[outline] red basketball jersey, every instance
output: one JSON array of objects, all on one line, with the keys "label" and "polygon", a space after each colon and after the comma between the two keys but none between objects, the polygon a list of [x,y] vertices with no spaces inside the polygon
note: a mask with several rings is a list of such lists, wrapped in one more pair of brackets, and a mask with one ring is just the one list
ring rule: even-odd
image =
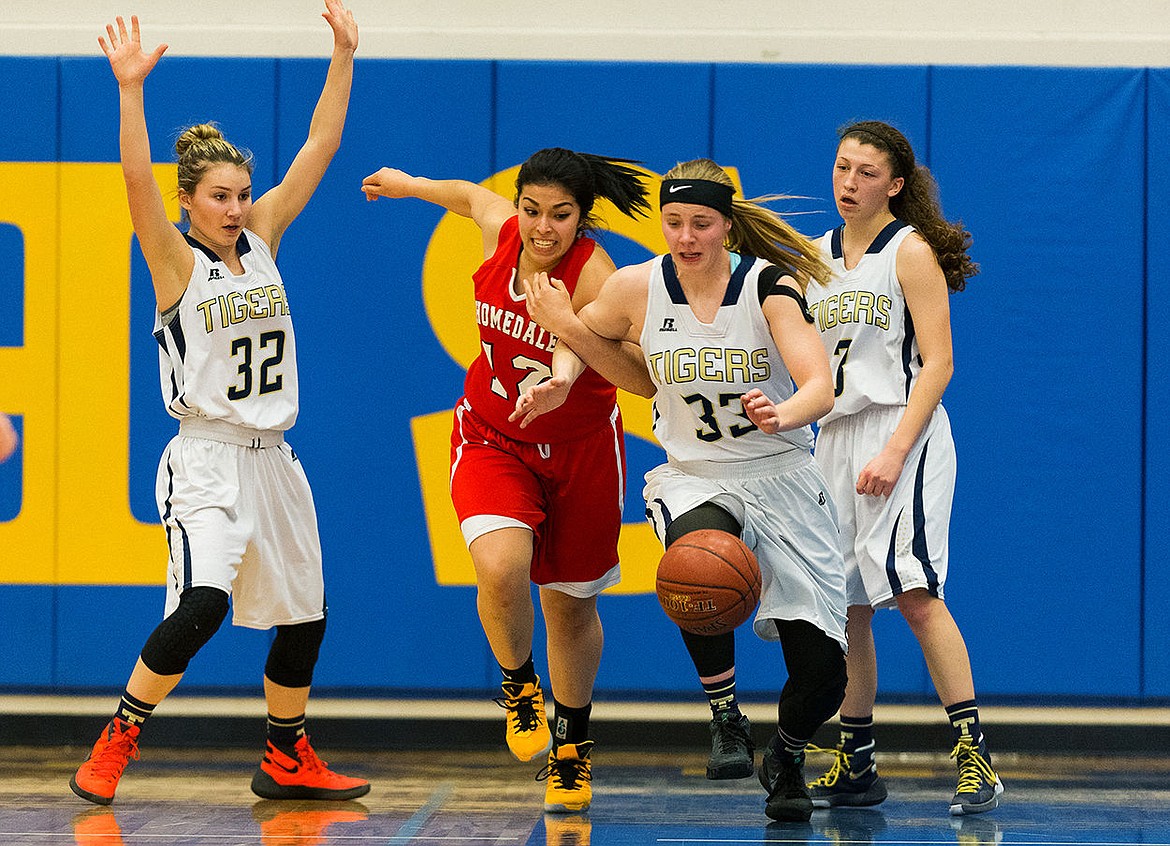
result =
[{"label": "red basketball jersey", "polygon": [[[616,400],[616,389],[590,368],[585,370],[575,382],[564,405],[539,417],[525,429],[507,420],[520,394],[551,375],[552,352],[558,339],[529,318],[524,297],[515,293],[513,284],[521,248],[517,216],[510,218],[501,228],[495,253],[483,263],[473,276],[477,321],[481,343],[480,355],[470,364],[465,381],[465,396],[478,416],[512,439],[532,443],[555,443],[577,438],[608,424]],[[571,296],[575,290],[580,272],[596,247],[594,240],[580,236],[548,276],[562,280]]]}]

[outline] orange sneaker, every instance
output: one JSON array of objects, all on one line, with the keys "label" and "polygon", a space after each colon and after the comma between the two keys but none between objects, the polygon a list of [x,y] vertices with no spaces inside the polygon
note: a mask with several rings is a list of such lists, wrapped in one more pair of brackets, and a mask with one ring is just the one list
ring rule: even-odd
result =
[{"label": "orange sneaker", "polygon": [[263,800],[252,806],[253,819],[259,824],[262,846],[319,846],[327,842],[326,831],[334,823],[366,821],[368,817],[368,810],[358,802],[315,803],[311,809],[275,800]]},{"label": "orange sneaker", "polygon": [[268,742],[265,755],[252,780],[251,789],[258,796],[268,799],[346,800],[363,796],[370,791],[370,784],[362,779],[343,776],[329,770],[325,762],[320,759],[312,748],[307,735],[301,737],[295,745],[296,757],[289,756]]},{"label": "orange sneaker", "polygon": [[71,790],[80,797],[96,804],[111,805],[120,778],[130,759],[139,759],[137,740],[141,727],[115,717],[106,727],[95,744],[89,756],[70,780]]},{"label": "orange sneaker", "polygon": [[112,810],[107,807],[91,808],[76,815],[73,820],[73,830],[76,846],[124,846],[121,829],[116,820]]}]

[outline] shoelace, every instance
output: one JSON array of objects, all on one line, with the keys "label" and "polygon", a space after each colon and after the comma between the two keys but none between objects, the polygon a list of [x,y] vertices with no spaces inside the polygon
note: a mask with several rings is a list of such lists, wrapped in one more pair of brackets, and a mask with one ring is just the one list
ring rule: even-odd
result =
[{"label": "shoelace", "polygon": [[509,711],[517,731],[523,732],[535,730],[539,725],[540,721],[536,711],[535,702],[535,694],[525,696],[494,698],[494,702],[505,710]]},{"label": "shoelace", "polygon": [[983,757],[969,742],[959,741],[952,751],[950,757],[955,758],[959,767],[959,778],[956,794],[977,793],[985,782],[995,785],[998,777]]},{"label": "shoelace", "polygon": [[829,770],[810,784],[828,787],[834,787],[841,775],[849,770],[851,765],[851,757],[839,747],[828,749],[810,745],[806,751],[834,755],[834,760]]},{"label": "shoelace", "polygon": [[725,719],[720,721],[721,730],[717,733],[721,752],[730,753],[735,752],[738,745],[751,745],[750,737],[741,723],[731,719]]},{"label": "shoelace", "polygon": [[118,779],[130,760],[139,760],[139,752],[136,741],[128,732],[114,732],[112,737],[92,762],[92,770],[94,774],[106,780],[114,780]]},{"label": "shoelace", "polygon": [[555,789],[571,791],[577,789],[578,781],[591,781],[591,775],[586,761],[581,759],[553,759],[536,774],[535,780],[540,781],[551,779]]},{"label": "shoelace", "polygon": [[302,767],[310,772],[319,773],[327,771],[327,767],[326,763],[318,757],[314,750],[308,742],[307,736],[303,743],[298,743],[296,749],[298,758]]}]

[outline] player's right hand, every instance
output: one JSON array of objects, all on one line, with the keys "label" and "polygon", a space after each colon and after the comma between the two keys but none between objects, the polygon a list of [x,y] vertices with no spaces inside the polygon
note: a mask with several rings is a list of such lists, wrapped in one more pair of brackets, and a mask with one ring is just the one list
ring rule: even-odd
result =
[{"label": "player's right hand", "polygon": [[534,420],[541,415],[552,411],[559,407],[566,401],[572,384],[565,377],[553,376],[543,382],[530,388],[518,398],[515,410],[509,416],[509,422],[519,422],[520,428],[525,428]]},{"label": "player's right hand", "polygon": [[142,82],[149,74],[168,47],[165,43],[157,46],[152,53],[147,54],[142,50],[139,23],[137,16],[131,16],[131,27],[128,34],[123,17],[116,17],[116,31],[114,25],[107,24],[106,29],[107,37],[99,36],[99,44],[107,57],[116,78],[120,85],[127,85]]}]

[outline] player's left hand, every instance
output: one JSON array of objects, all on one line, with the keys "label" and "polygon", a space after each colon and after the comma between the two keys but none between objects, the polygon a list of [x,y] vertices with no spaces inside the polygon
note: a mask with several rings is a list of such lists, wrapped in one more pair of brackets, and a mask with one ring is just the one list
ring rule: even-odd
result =
[{"label": "player's left hand", "polygon": [[775,403],[758,389],[752,389],[741,396],[741,404],[745,413],[750,421],[767,434],[774,434],[780,431],[780,423]]}]

